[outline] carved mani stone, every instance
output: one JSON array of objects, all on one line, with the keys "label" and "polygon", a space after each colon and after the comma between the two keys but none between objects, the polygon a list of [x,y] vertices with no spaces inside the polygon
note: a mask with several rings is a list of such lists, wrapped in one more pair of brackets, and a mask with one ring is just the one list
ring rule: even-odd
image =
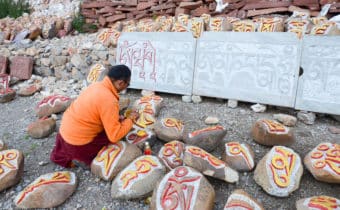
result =
[{"label": "carved mani stone", "polygon": [[91,84],[95,82],[101,81],[106,76],[107,70],[104,65],[100,64],[97,63],[97,64],[92,65],[90,69],[86,80],[88,84]]},{"label": "carved mani stone", "polygon": [[171,171],[167,174],[163,178],[153,192],[150,208],[152,210],[158,210],[181,209],[199,209],[210,210],[214,208],[215,193],[214,189],[204,176],[200,173],[194,169],[187,166],[180,166]]},{"label": "carved mani stone", "polygon": [[132,199],[144,197],[149,195],[155,187],[157,182],[162,179],[164,175],[166,170],[164,166],[156,156],[145,155],[136,159],[131,163],[116,176],[112,183],[111,190],[111,197],[115,199]]},{"label": "carved mani stone", "polygon": [[49,116],[52,114],[54,114],[65,111],[71,103],[72,101],[70,97],[59,95],[53,95],[46,97],[41,101],[38,104],[35,109],[36,113],[39,118],[47,116]]},{"label": "carved mani stone", "polygon": [[157,116],[162,106],[163,98],[157,95],[153,95],[149,96],[144,96],[137,100],[135,102],[133,106],[134,109],[139,110],[143,110],[147,109],[147,110],[151,115],[156,116]]},{"label": "carved mani stone", "polygon": [[229,197],[226,204],[225,205],[224,210],[232,210],[245,209],[260,210],[264,210],[264,209],[261,203],[260,203],[243,190],[242,189],[238,189],[234,191],[233,192]]},{"label": "carved mani stone", "polygon": [[340,183],[340,144],[334,144],[326,142],[321,143],[306,155],[304,159],[304,163],[306,167],[317,180],[330,183]]},{"label": "carved mani stone", "polygon": [[258,143],[264,145],[272,146],[273,145],[282,145],[287,146],[292,144],[293,143],[295,139],[292,130],[280,123],[272,120],[264,119],[262,119],[257,121],[254,125],[252,129],[252,135],[254,140]]},{"label": "carved mani stone", "polygon": [[137,148],[137,146],[122,141],[115,143],[103,147],[98,153],[97,156],[93,160],[91,164],[91,172],[104,180],[108,181],[113,179],[117,174],[131,162],[136,158],[142,155],[141,150]]},{"label": "carved mani stone", "polygon": [[57,206],[61,204],[75,191],[77,184],[77,179],[75,173],[67,171],[61,171],[57,172],[54,172],[42,175],[35,180],[16,196],[14,200],[15,203],[18,208],[52,208]]},{"label": "carved mani stone", "polygon": [[184,139],[183,139],[186,144],[193,145],[197,146],[209,152],[213,151],[219,144],[223,139],[227,132],[222,126],[219,125],[215,126],[209,127],[192,132],[184,135]]},{"label": "carved mani stone", "polygon": [[6,150],[0,151],[0,192],[5,189],[14,185],[18,183],[22,177],[24,165],[24,158],[23,153],[15,149],[9,149],[11,150]]},{"label": "carved mani stone", "polygon": [[238,142],[229,142],[225,144],[225,147],[222,154],[222,160],[224,160],[229,166],[238,171],[250,171],[254,168],[255,164],[254,159],[255,156],[253,151],[249,145],[247,144],[241,144]]},{"label": "carved mani stone", "polygon": [[287,147],[281,146],[274,146],[259,162],[256,167],[254,174],[254,179],[268,194],[279,197],[287,197],[291,193],[297,189],[298,189],[303,171],[302,163],[299,155],[291,149]]},{"label": "carved mani stone", "polygon": [[317,209],[324,210],[322,209],[329,210],[336,210],[340,209],[340,200],[333,197],[320,195],[321,196],[315,196],[303,199],[298,200],[296,203],[296,209],[299,210],[308,210]]},{"label": "carved mani stone", "polygon": [[125,138],[128,143],[133,144],[137,146],[142,149],[143,149],[145,141],[149,142],[150,146],[151,146],[155,143],[156,139],[156,135],[155,134],[152,130],[148,129],[140,129],[136,128],[138,129],[134,129],[127,134]]},{"label": "carved mani stone", "polygon": [[156,122],[154,129],[156,134],[158,138],[166,142],[172,141],[175,140],[181,140],[183,139],[184,125],[182,121],[178,119],[174,118],[164,118]]},{"label": "carved mani stone", "polygon": [[33,138],[38,138],[36,139],[43,138],[44,138],[48,136],[55,131],[56,125],[56,120],[50,117],[51,118],[43,118],[39,119],[35,122],[30,124],[28,127],[27,131],[29,135]]},{"label": "carved mani stone", "polygon": [[239,177],[238,172],[231,168],[223,161],[219,159],[211,154],[200,148],[195,146],[187,146],[185,147],[184,158],[184,164],[193,168],[194,168],[199,171],[208,176],[210,176],[230,183],[234,183],[238,181]]},{"label": "carved mani stone", "polygon": [[181,166],[183,165],[183,161],[184,153],[183,155],[184,149],[184,143],[175,140],[164,144],[164,145],[159,151],[158,156],[162,161],[167,168],[167,169],[171,170],[179,166]]}]

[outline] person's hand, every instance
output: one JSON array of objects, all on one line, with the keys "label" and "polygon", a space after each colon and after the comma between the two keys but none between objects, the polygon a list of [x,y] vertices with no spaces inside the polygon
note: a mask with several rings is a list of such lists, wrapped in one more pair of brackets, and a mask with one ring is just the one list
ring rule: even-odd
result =
[{"label": "person's hand", "polygon": [[128,118],[134,121],[136,121],[139,117],[139,113],[136,111],[132,111],[129,116]]}]

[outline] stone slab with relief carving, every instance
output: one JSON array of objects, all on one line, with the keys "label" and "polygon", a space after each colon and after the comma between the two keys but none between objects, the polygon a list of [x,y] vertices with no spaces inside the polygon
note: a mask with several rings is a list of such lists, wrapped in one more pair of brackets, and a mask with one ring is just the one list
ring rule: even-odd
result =
[{"label": "stone slab with relief carving", "polygon": [[106,181],[112,180],[115,176],[136,158],[142,155],[142,151],[136,146],[132,144],[127,143],[123,141],[119,141],[119,142],[111,144],[105,146],[99,151],[97,155],[93,160],[91,164],[91,172]]},{"label": "stone slab with relief carving", "polygon": [[304,163],[306,167],[314,177],[316,179],[323,182],[334,183],[340,183],[340,144],[326,142],[322,142],[314,148],[306,155],[304,159]]},{"label": "stone slab with relief carving", "polygon": [[183,165],[184,151],[184,147],[185,147],[184,143],[180,142],[181,141],[174,140],[163,145],[163,146],[159,151],[158,156],[162,161],[169,171],[179,166],[181,166]]},{"label": "stone slab with relief carving", "polygon": [[111,186],[111,197],[114,199],[132,199],[145,197],[151,194],[156,185],[157,182],[161,180],[164,175],[166,170],[165,167],[156,156],[145,155],[136,159],[132,162],[117,175],[114,179]]},{"label": "stone slab with relief carving", "polygon": [[33,138],[39,139],[40,138],[44,138],[48,136],[54,132],[56,127],[56,123],[55,119],[51,118],[42,118],[30,124],[27,129],[27,133]]},{"label": "stone slab with relief carving", "polygon": [[267,119],[260,119],[253,125],[252,130],[252,134],[254,141],[255,141],[260,144],[265,145],[271,146],[274,145],[282,145],[287,146],[293,144],[295,139],[293,132],[291,129],[276,121],[271,120]]},{"label": "stone slab with relief carving", "polygon": [[39,102],[35,108],[35,111],[37,115],[39,118],[62,112],[66,110],[71,103],[72,101],[70,97],[59,95],[52,95],[46,97],[41,101]]},{"label": "stone slab with relief carving", "polygon": [[141,149],[145,148],[144,147],[145,142],[149,142],[149,146],[153,146],[156,140],[156,136],[153,130],[147,129],[135,128],[127,134],[125,138],[128,143],[133,144],[140,148]]},{"label": "stone slab with relief carving", "polygon": [[285,197],[289,196],[292,192],[298,189],[303,172],[303,168],[300,156],[290,148],[282,146],[274,146],[259,162],[256,167],[254,174],[254,178],[255,182],[263,188],[268,194],[279,197]]},{"label": "stone slab with relief carving", "polygon": [[229,166],[238,171],[251,171],[255,166],[255,162],[254,160],[255,156],[253,151],[251,147],[247,144],[236,142],[227,142],[229,143],[225,143],[224,148],[222,155],[222,160],[224,160]]},{"label": "stone slab with relief carving", "polygon": [[170,118],[164,118],[160,120],[157,121],[154,128],[156,134],[158,138],[166,142],[172,141],[175,140],[181,140],[183,139],[184,127],[185,129],[184,124],[181,120],[174,118],[168,117]]},{"label": "stone slab with relief carving", "polygon": [[75,190],[77,185],[77,178],[75,173],[67,171],[59,171],[45,174],[39,177],[26,187],[16,196],[14,200],[15,204],[18,208],[51,208],[56,207],[63,203],[66,199],[70,197]]},{"label": "stone slab with relief carving", "polygon": [[296,203],[296,209],[299,210],[310,210],[319,209],[336,210],[340,209],[340,200],[336,198],[328,196],[322,195],[318,196],[315,196],[298,200]]},{"label": "stone slab with relief carving", "polygon": [[227,202],[224,207],[224,210],[234,210],[245,209],[260,210],[264,210],[264,209],[261,203],[260,203],[255,199],[251,197],[248,193],[241,189],[236,189],[238,190],[233,191],[231,195],[228,198]]},{"label": "stone slab with relief carving", "polygon": [[184,164],[193,168],[208,176],[210,176],[230,183],[234,183],[238,181],[239,177],[238,172],[231,168],[223,161],[219,159],[211,154],[200,148],[195,146],[187,146],[185,147],[184,156]]},{"label": "stone slab with relief carving", "polygon": [[208,127],[189,133],[184,134],[184,139],[183,139],[186,144],[193,145],[197,146],[209,152],[213,151],[214,149],[220,145],[220,143],[223,139],[227,132],[223,127],[223,126],[218,125],[216,126]]},{"label": "stone slab with relief carving", "polygon": [[213,187],[208,181],[201,173],[190,167],[186,166],[180,166],[166,174],[156,187],[152,194],[150,209],[153,210],[181,209],[198,209],[211,210],[214,208],[215,192]]},{"label": "stone slab with relief carving", "polygon": [[22,176],[24,167],[24,157],[21,151],[14,149],[8,149],[10,150],[6,150],[0,151],[0,192],[3,190],[16,184],[19,182]]}]

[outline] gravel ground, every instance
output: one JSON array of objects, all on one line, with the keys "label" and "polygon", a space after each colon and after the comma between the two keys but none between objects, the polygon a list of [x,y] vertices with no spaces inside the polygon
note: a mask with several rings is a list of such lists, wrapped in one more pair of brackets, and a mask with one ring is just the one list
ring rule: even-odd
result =
[{"label": "gravel ground", "polygon": [[[49,161],[49,154],[53,147],[56,132],[44,139],[32,139],[26,134],[26,129],[29,124],[37,119],[33,110],[38,101],[37,97],[33,96],[28,98],[18,97],[13,101],[5,104],[0,104],[1,115],[0,138],[7,143],[8,147],[23,151],[25,158],[25,167],[22,179],[17,185],[0,192],[0,209],[11,209],[15,208],[13,201],[14,197],[25,187],[40,175],[64,169]],[[255,113],[249,108],[251,104],[247,103],[239,103],[238,107],[234,109],[228,108],[225,100],[210,98],[204,98],[201,104],[183,103],[180,95],[160,94],[164,99],[166,106],[161,110],[160,117],[170,116],[180,118],[188,125],[189,129],[197,129],[205,126],[204,119],[208,116],[217,116],[220,120],[221,125],[225,126],[228,132],[223,142],[238,141],[250,144],[254,150],[256,163],[269,151],[270,147],[258,145],[251,138],[250,131],[253,124],[259,118],[272,118],[275,113],[284,113],[296,116],[295,110],[270,106],[265,113]],[[214,187],[216,194],[215,209],[222,209],[232,191],[239,188],[243,189],[263,203],[265,209],[295,209],[295,202],[302,198],[318,195],[326,195],[340,198],[340,185],[323,183],[315,180],[305,167],[299,189],[286,198],[278,198],[271,196],[263,191],[261,187],[256,184],[253,178],[253,172],[247,173],[240,173],[240,182],[232,184],[210,178],[207,178]],[[79,182],[75,193],[56,209],[149,209],[144,199],[137,200],[121,201],[113,200],[110,196],[110,182],[102,181],[91,173],[80,168],[70,169],[76,173]],[[340,135],[332,134],[328,131],[328,126],[339,126],[340,124],[327,115],[318,115],[315,124],[308,126],[299,121],[295,128],[296,142],[291,146],[302,158],[319,143],[325,141],[340,144]],[[133,101],[140,96],[140,91],[131,90],[126,94]],[[162,144],[159,142],[152,148],[154,153],[158,152]],[[219,156],[222,146],[212,153]],[[61,115],[57,116],[61,119]]]}]

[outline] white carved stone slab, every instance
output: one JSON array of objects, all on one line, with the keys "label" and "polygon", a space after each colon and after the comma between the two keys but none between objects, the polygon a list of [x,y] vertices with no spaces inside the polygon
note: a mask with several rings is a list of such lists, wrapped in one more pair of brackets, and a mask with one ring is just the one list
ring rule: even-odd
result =
[{"label": "white carved stone slab", "polygon": [[132,71],[131,88],[142,89],[146,89],[163,92],[192,95],[192,89],[196,41],[190,32],[186,33],[166,32],[158,33],[154,32],[150,33],[138,32],[131,32],[129,33],[122,33],[118,41],[117,54],[116,60],[118,64],[124,64],[130,67]]},{"label": "white carved stone slab", "polygon": [[194,95],[198,95],[231,99],[290,107],[294,107],[301,52],[301,44],[295,34],[287,33],[254,33],[214,32],[204,32],[202,36],[197,42],[196,61],[193,90]]},{"label": "white carved stone slab", "polygon": [[340,52],[340,36],[305,36],[303,40],[301,64],[303,69],[303,73],[299,80],[297,93],[296,104],[295,108],[302,110],[340,115]]}]

